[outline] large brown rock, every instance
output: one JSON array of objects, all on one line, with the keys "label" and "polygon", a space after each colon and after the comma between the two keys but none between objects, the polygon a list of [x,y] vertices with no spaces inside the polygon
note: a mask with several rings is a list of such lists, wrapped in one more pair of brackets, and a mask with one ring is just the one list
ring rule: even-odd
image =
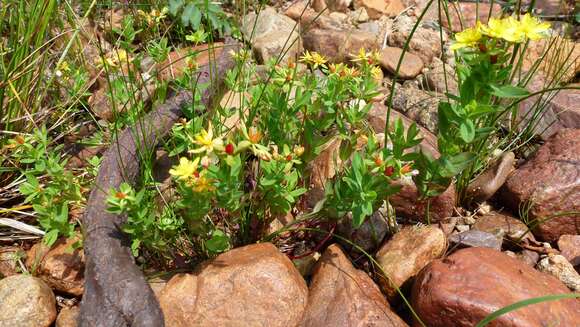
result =
[{"label": "large brown rock", "polygon": [[477,203],[485,201],[489,199],[502,187],[509,175],[514,170],[515,158],[515,154],[512,152],[507,152],[496,158],[485,170],[485,171],[478,176],[468,185],[466,195],[467,199],[466,200],[470,202],[477,202]]},{"label": "large brown rock", "polygon": [[57,242],[50,249],[41,242],[34,245],[29,251],[27,255],[26,265],[35,275],[43,280],[53,289],[76,296],[82,296],[84,289],[84,274],[85,262],[84,253],[81,248],[74,249],[72,245],[79,240],[71,237],[71,239],[62,239]]},{"label": "large brown rock", "polygon": [[74,306],[72,307],[66,307],[62,308],[56,320],[56,327],[77,327],[78,325],[78,319],[80,312],[80,310],[78,306]]},{"label": "large brown rock", "polygon": [[[421,319],[432,327],[472,327],[489,314],[501,308],[519,301],[546,295],[565,293],[570,292],[562,283],[552,276],[539,272],[520,261],[495,250],[483,248],[469,248],[458,251],[445,259],[434,261],[421,272],[413,285],[412,298],[413,307]],[[580,301],[573,299],[544,302],[527,306],[505,314],[492,322],[489,326],[515,327],[531,326],[575,326],[580,319]]]},{"label": "large brown rock", "polygon": [[562,129],[539,148],[536,155],[514,172],[503,186],[502,199],[514,212],[518,212],[522,205],[532,203],[531,207],[527,214],[527,220],[541,223],[533,231],[536,237],[548,241],[555,241],[563,234],[580,234],[580,217],[577,213],[580,209],[580,149],[580,129]]},{"label": "large brown rock", "polygon": [[309,290],[309,297],[308,304],[301,327],[336,326],[407,326],[392,310],[377,286],[365,272],[355,268],[337,244],[328,247],[315,268]]},{"label": "large brown rock", "polygon": [[0,326],[5,327],[47,327],[51,325],[57,317],[55,296],[50,288],[41,280],[37,278],[25,275],[15,275],[0,280]]},{"label": "large brown rock", "polygon": [[400,14],[405,8],[405,7],[401,0],[355,0],[354,5],[355,9],[361,8],[365,8],[368,14],[371,19],[378,19],[383,16],[394,17]]},{"label": "large brown rock", "polygon": [[305,281],[289,259],[281,253],[271,243],[261,243],[233,249],[204,264],[193,274],[178,274],[171,279],[158,298],[165,317],[166,326],[191,326],[194,322],[196,326],[276,326],[285,327],[298,325],[302,317],[307,302],[308,292]]},{"label": "large brown rock", "polygon": [[[418,56],[406,51],[403,57],[397,76],[403,79],[411,79],[420,74],[424,66],[422,59]],[[403,54],[403,50],[395,47],[387,47],[382,50],[380,54],[380,65],[392,74],[397,73],[397,68],[400,58]]]},{"label": "large brown rock", "polygon": [[379,46],[376,35],[371,33],[359,30],[346,30],[322,29],[316,28],[306,31],[303,35],[304,48],[311,51],[315,51],[323,55],[331,61],[336,63],[345,61],[353,54],[358,53],[359,49],[363,48],[369,51],[377,50]]},{"label": "large brown rock", "polygon": [[397,288],[406,288],[412,280],[419,272],[422,269],[433,260],[438,258],[444,254],[447,246],[446,237],[442,230],[434,226],[406,226],[402,230],[395,234],[393,238],[385,243],[377,253],[376,256],[378,262],[389,279],[381,278],[380,283],[383,290],[391,300],[397,299]]},{"label": "large brown rock", "polygon": [[[408,51],[418,56],[427,64],[431,63],[433,59],[441,56],[441,46],[449,39],[445,31],[441,34],[438,30],[422,27],[418,27],[413,34],[413,35],[408,44]],[[388,33],[388,44],[393,47],[404,48],[413,28],[416,23],[416,20],[409,16],[401,15],[393,22],[392,32]]]},{"label": "large brown rock", "polygon": [[[427,209],[427,201],[420,199],[420,195],[413,181],[406,178],[404,178],[394,182],[401,186],[401,190],[396,194],[390,197],[389,201],[395,209],[397,215],[407,218],[417,220],[425,220]],[[455,189],[453,183],[445,192],[431,199],[429,214],[430,220],[434,223],[452,215],[455,206],[456,198]],[[387,108],[384,104],[375,103],[369,112],[368,119],[369,123],[377,133],[384,132],[386,122]],[[419,148],[423,151],[435,157],[439,156],[437,149],[437,140],[435,136],[425,128],[419,126],[420,134],[423,138]],[[390,124],[401,117],[405,130],[414,122],[396,110],[391,110]]]},{"label": "large brown rock", "polygon": [[294,58],[302,52],[302,45],[296,24],[291,18],[279,13],[272,7],[267,7],[258,13],[251,12],[244,17],[241,30],[245,37],[250,41],[259,61],[265,63],[272,59],[276,59],[281,56],[281,62],[285,62]]},{"label": "large brown rock", "polygon": [[479,231],[490,233],[499,237],[507,237],[513,240],[516,240],[531,237],[526,224],[511,215],[497,212],[491,212],[478,218],[472,228]]},{"label": "large brown rock", "polygon": [[18,262],[21,258],[25,256],[23,251],[18,247],[12,246],[7,247],[0,247],[0,278],[6,277],[18,274],[19,269]]}]

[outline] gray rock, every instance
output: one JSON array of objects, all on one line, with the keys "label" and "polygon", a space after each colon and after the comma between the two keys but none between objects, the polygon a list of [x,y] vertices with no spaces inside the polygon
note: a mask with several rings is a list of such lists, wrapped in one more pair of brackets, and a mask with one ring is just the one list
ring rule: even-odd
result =
[{"label": "gray rock", "polygon": [[[367,218],[359,228],[354,228],[352,222],[352,215],[348,215],[337,225],[337,232],[356,244],[366,251],[370,251],[377,248],[381,244],[389,229],[387,219],[386,210],[377,210],[371,217]],[[350,245],[346,244],[342,244],[346,249],[350,249]]]},{"label": "gray rock", "polygon": [[55,321],[57,313],[55,296],[52,291],[41,279],[25,275],[14,275],[0,280],[0,326],[13,327],[48,327]]},{"label": "gray rock", "polygon": [[480,231],[476,230],[471,230],[463,232],[456,234],[454,234],[449,237],[449,241],[455,246],[462,247],[481,247],[490,248],[494,249],[499,250],[501,249],[502,241],[501,239],[490,233]]},{"label": "gray rock", "polygon": [[275,9],[267,7],[258,14],[253,12],[248,14],[244,17],[241,30],[245,37],[250,40],[253,49],[259,61],[263,64],[273,58],[277,58],[281,53],[286,52],[281,61],[285,62],[302,52],[302,46],[299,33],[297,28],[295,28],[296,23],[290,18],[284,15],[277,13]]}]

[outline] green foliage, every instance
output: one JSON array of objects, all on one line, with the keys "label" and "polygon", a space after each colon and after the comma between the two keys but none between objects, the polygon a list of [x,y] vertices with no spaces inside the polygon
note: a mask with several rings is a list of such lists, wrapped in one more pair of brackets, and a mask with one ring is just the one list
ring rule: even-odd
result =
[{"label": "green foliage", "polygon": [[43,127],[30,136],[25,138],[18,137],[11,141],[15,148],[11,158],[27,166],[21,169],[26,179],[19,187],[20,193],[26,197],[24,201],[31,204],[36,213],[39,223],[46,232],[44,240],[47,245],[53,245],[59,236],[72,237],[77,223],[69,220],[69,207],[79,207],[84,200],[81,190],[82,181],[65,168],[66,160],[61,158],[62,146],[49,147],[50,143],[46,129]]},{"label": "green foliage", "polygon": [[227,17],[220,6],[215,2],[200,0],[169,0],[169,12],[171,15],[179,18],[182,25],[186,27],[190,27],[196,31],[206,27],[208,31],[217,31],[220,37],[231,31],[231,26]]}]

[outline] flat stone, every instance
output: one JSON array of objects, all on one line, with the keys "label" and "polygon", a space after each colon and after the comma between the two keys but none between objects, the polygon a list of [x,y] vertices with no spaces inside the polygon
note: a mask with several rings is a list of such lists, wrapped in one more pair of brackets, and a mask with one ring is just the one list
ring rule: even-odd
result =
[{"label": "flat stone", "polygon": [[82,248],[73,249],[73,245],[80,240],[76,238],[61,239],[54,244],[50,249],[41,242],[34,245],[29,251],[27,255],[26,266],[53,289],[76,296],[81,296],[84,291],[84,279],[85,261],[84,252]]},{"label": "flat stone", "polygon": [[14,275],[0,280],[0,325],[8,327],[47,327],[52,325],[56,318],[57,314],[55,297],[52,291],[41,279],[25,275]]},{"label": "flat stone", "polygon": [[194,274],[176,274],[167,284],[159,297],[159,301],[165,317],[165,326],[189,326],[193,322],[198,326],[268,326],[277,327],[295,326],[300,323],[307,303],[308,291],[305,281],[289,259],[281,253],[270,243],[260,243],[233,249],[201,265]]},{"label": "flat stone", "polygon": [[[415,77],[420,74],[424,66],[424,64],[420,57],[408,52],[407,51],[404,55],[398,74],[399,77],[403,79],[411,79]],[[399,48],[391,47],[386,47],[381,51],[380,56],[380,62],[383,67],[392,74],[396,73],[397,66],[401,56],[403,54],[403,50]]]},{"label": "flat stone", "polygon": [[548,273],[559,279],[563,283],[571,290],[575,292],[580,292],[580,274],[576,271],[571,263],[564,257],[560,255],[552,255],[547,256],[538,262],[537,266],[538,270]]},{"label": "flat stone", "polygon": [[[543,296],[570,292],[564,284],[554,277],[538,271],[518,260],[510,257],[502,252],[486,248],[467,248],[456,252],[445,259],[434,261],[421,271],[413,286],[411,301],[412,306],[423,322],[427,322],[430,327],[472,327],[494,311],[520,301]],[[543,302],[520,308],[500,316],[493,322],[493,326],[549,326],[557,322],[559,326],[575,326],[580,319],[580,302],[576,299]]]},{"label": "flat stone", "polygon": [[309,290],[309,298],[308,303],[301,326],[306,327],[335,326],[382,326],[386,327],[395,326],[408,326],[392,310],[377,286],[365,272],[354,267],[338,245],[334,244],[328,247],[315,268]]},{"label": "flat stone", "polygon": [[456,234],[452,234],[449,238],[450,243],[455,246],[462,247],[480,247],[489,248],[497,250],[501,250],[502,239],[490,233],[484,232],[477,230],[471,230],[463,232]]},{"label": "flat stone", "polygon": [[378,262],[389,279],[380,278],[379,282],[383,290],[387,295],[390,300],[395,300],[398,294],[396,288],[405,288],[410,285],[411,281],[419,272],[422,269],[433,260],[443,255],[446,249],[447,244],[445,235],[441,229],[433,226],[406,226],[393,236],[393,238],[385,243],[377,253],[376,256]]},{"label": "flat stone", "polygon": [[[532,201],[532,205],[526,216],[529,221],[543,221],[533,231],[535,236],[544,241],[557,241],[562,234],[580,234],[580,218],[573,213],[580,211],[580,165],[576,164],[580,161],[580,129],[562,129],[541,146],[534,156],[510,175],[502,190],[500,200],[514,212],[518,212],[523,205]],[[572,214],[553,215],[568,212]]]},{"label": "flat stone", "polygon": [[561,252],[561,255],[565,257],[573,266],[580,266],[580,235],[561,235],[558,241],[558,247]]}]

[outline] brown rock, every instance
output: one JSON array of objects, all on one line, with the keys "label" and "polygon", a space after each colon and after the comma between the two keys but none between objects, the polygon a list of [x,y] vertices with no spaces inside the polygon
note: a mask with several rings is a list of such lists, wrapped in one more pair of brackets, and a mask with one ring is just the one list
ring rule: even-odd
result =
[{"label": "brown rock", "polygon": [[[580,217],[572,212],[580,211],[580,165],[576,164],[580,161],[580,129],[562,129],[537,150],[536,155],[518,169],[509,177],[502,190],[502,199],[514,212],[518,212],[523,204],[532,203],[531,209],[527,213],[527,220],[542,222],[533,231],[535,236],[546,241],[555,241],[563,234],[580,234]],[[571,212],[570,214],[553,216],[557,213]]]},{"label": "brown rock", "polygon": [[84,289],[84,263],[85,265],[84,253],[82,249],[73,249],[73,244],[79,240],[75,238],[69,239],[62,239],[58,241],[50,249],[42,243],[35,244],[29,251],[27,255],[26,266],[36,275],[47,283],[53,289],[76,296],[82,296]]},{"label": "brown rock", "polygon": [[322,29],[330,29],[339,30],[345,27],[341,23],[333,19],[328,15],[319,15],[313,8],[307,7],[308,1],[297,1],[290,6],[284,13],[287,16],[300,23],[301,28],[307,30],[319,28]]},{"label": "brown rock", "polygon": [[198,66],[202,66],[219,57],[223,49],[223,43],[217,42],[211,45],[204,44],[192,47],[178,49],[170,52],[167,59],[162,63],[155,65],[154,70],[158,73],[160,80],[165,81],[173,80],[183,76],[184,71],[188,68],[188,62],[191,61],[195,62]]},{"label": "brown rock", "polygon": [[[569,293],[568,289],[554,277],[537,271],[523,263],[498,251],[484,248],[469,248],[458,251],[445,259],[434,261],[421,272],[413,285],[412,298],[413,307],[421,319],[432,327],[445,327],[450,326],[471,327],[496,310],[519,301],[552,294]],[[497,326],[515,327],[528,326],[548,326],[558,322],[560,326],[574,326],[580,319],[580,302],[574,299],[544,302],[524,307],[500,316],[490,325]]]},{"label": "brown rock", "polygon": [[308,169],[310,172],[310,186],[306,196],[307,202],[309,207],[313,208],[318,202],[324,198],[324,190],[325,184],[328,180],[332,179],[341,168],[342,164],[339,154],[341,141],[339,138],[335,138],[327,143],[317,157],[309,163]]},{"label": "brown rock", "polygon": [[298,54],[302,52],[302,45],[298,31],[295,27],[296,23],[290,18],[284,15],[277,13],[275,9],[271,7],[267,7],[258,13],[251,12],[244,17],[241,30],[244,35],[251,43],[258,60],[262,63],[266,63],[272,59],[277,59],[282,53],[281,62],[286,62],[292,58],[295,58]]},{"label": "brown rock", "polygon": [[309,291],[309,300],[301,327],[337,326],[407,326],[390,308],[388,303],[370,277],[363,271],[354,268],[339,246],[335,244],[328,247],[321,258],[314,271]]},{"label": "brown rock", "polygon": [[[398,73],[398,77],[405,79],[411,79],[415,77],[420,74],[424,66],[424,64],[421,58],[411,53],[405,53]],[[402,54],[403,54],[403,50],[399,48],[391,47],[387,47],[381,51],[380,56],[381,54],[380,60],[381,66],[388,70],[392,74],[396,73],[398,63]]]},{"label": "brown rock", "polygon": [[574,266],[580,266],[580,235],[562,235],[558,241],[558,247],[561,252],[561,255],[565,257]]},{"label": "brown rock", "polygon": [[67,162],[66,167],[69,168],[84,168],[89,164],[88,160],[95,156],[99,156],[99,155],[103,154],[107,147],[103,145],[98,145],[96,146],[82,147],[79,151],[73,154],[72,155]]},{"label": "brown rock", "polygon": [[0,325],[8,327],[50,327],[56,318],[56,302],[55,297],[51,289],[41,280],[37,278],[25,275],[15,275],[0,280]]},{"label": "brown rock", "polygon": [[380,282],[382,288],[390,300],[396,299],[398,294],[396,288],[405,288],[410,285],[413,279],[419,272],[422,269],[433,260],[443,255],[446,249],[447,244],[445,235],[442,230],[434,226],[406,226],[394,235],[392,239],[386,242],[376,254],[376,258],[389,280],[382,278]]},{"label": "brown rock", "polygon": [[557,36],[555,38],[543,39],[536,41],[530,41],[526,53],[523,59],[522,70],[527,72],[537,66],[537,70],[535,74],[547,81],[554,79],[562,84],[569,83],[580,71],[580,43]]},{"label": "brown rock", "polygon": [[[420,27],[416,30],[408,45],[409,52],[420,57],[424,63],[429,64],[436,58],[441,57],[441,37],[439,32],[434,30]],[[388,44],[393,47],[403,48],[410,34],[411,30],[398,30],[388,35]],[[447,39],[447,35],[443,33],[443,44]]]},{"label": "brown rock", "polygon": [[316,28],[303,33],[304,48],[311,51],[315,51],[323,55],[331,61],[336,63],[346,61],[349,57],[349,55],[358,53],[359,49],[363,48],[369,51],[377,50],[379,47],[377,40],[376,35],[359,30],[338,30],[320,29]]},{"label": "brown rock", "polygon": [[424,74],[426,81],[428,90],[444,94],[448,92],[452,94],[458,94],[458,85],[456,79],[455,72],[453,68],[439,60],[436,60],[430,70]]},{"label": "brown rock", "polygon": [[[410,179],[401,179],[395,182],[403,188],[397,193],[388,199],[398,215],[406,218],[418,220],[425,220],[427,205],[427,200],[419,200],[419,194],[415,185]],[[454,185],[452,184],[447,190],[440,195],[431,199],[429,216],[432,223],[448,217],[452,216],[456,198]],[[369,123],[377,133],[384,132],[386,122],[387,108],[384,104],[375,103],[369,112],[368,117]],[[420,135],[424,138],[419,146],[421,150],[435,157],[439,156],[437,149],[437,140],[435,136],[426,129],[419,126]],[[391,113],[390,122],[393,122],[397,119],[402,118],[405,130],[411,125],[412,121],[404,115],[392,109]]]},{"label": "brown rock", "polygon": [[56,327],[77,327],[78,325],[78,318],[80,311],[79,307],[78,306],[74,306],[72,307],[66,307],[62,308],[56,320]]},{"label": "brown rock", "polygon": [[401,87],[397,86],[393,100],[393,107],[421,125],[426,128],[432,133],[437,134],[438,130],[438,104],[442,98],[419,89],[414,83],[407,82]]},{"label": "brown rock", "polygon": [[0,278],[6,277],[18,274],[19,270],[18,261],[25,256],[24,251],[18,247],[11,246],[7,247],[0,247]]},{"label": "brown rock", "polygon": [[349,7],[352,2],[352,0],[326,0],[326,4],[328,5],[328,9],[333,12],[340,12],[347,13]]},{"label": "brown rock", "polygon": [[513,240],[531,237],[531,235],[528,231],[528,227],[520,220],[510,215],[496,212],[491,212],[478,218],[473,226],[473,229],[493,234],[499,237],[508,237]]},{"label": "brown rock", "polygon": [[354,6],[356,10],[361,7],[365,8],[368,14],[371,19],[379,19],[384,15],[390,17],[394,17],[401,13],[405,8],[401,0],[354,0]]},{"label": "brown rock", "polygon": [[196,326],[295,326],[300,322],[307,303],[308,290],[304,280],[288,258],[282,254],[270,243],[261,243],[233,249],[204,264],[193,274],[178,274],[170,280],[160,296],[159,302],[164,313],[166,326],[190,326],[194,321]]},{"label": "brown rock", "polygon": [[[460,2],[449,2],[448,7],[449,16],[450,20],[447,20],[446,14],[442,13],[441,18],[442,16],[441,22],[444,27],[450,29],[454,32],[459,32],[466,28],[475,26],[477,19],[483,23],[487,23],[490,16],[491,17],[499,17],[501,13],[501,6],[495,2],[490,15],[490,3]],[[438,20],[438,7],[435,3],[429,9],[427,16],[433,20]]]},{"label": "brown rock", "polygon": [[566,15],[570,14],[574,11],[575,5],[574,7],[575,1],[571,0],[544,0],[535,2],[535,8],[540,15],[545,16],[551,16]]},{"label": "brown rock", "polygon": [[580,292],[580,275],[574,268],[570,262],[564,257],[560,255],[549,254],[549,255],[538,262],[537,267],[539,271],[545,272],[552,275],[557,278],[565,284],[571,290],[575,292]]},{"label": "brown rock", "polygon": [[478,176],[468,185],[466,197],[469,202],[473,201],[479,203],[480,203],[489,199],[502,187],[509,175],[514,169],[515,159],[515,154],[512,152],[502,153],[500,157],[490,164],[482,174]]}]

